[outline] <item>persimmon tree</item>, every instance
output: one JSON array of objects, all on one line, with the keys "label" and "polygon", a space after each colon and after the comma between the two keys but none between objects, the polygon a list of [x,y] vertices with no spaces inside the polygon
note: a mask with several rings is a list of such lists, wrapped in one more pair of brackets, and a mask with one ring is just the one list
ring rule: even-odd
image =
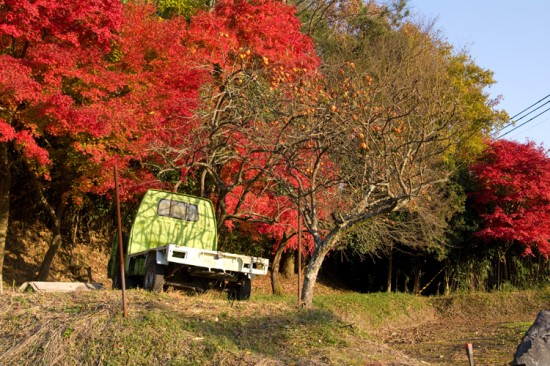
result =
[{"label": "persimmon tree", "polygon": [[487,243],[497,243],[502,261],[506,251],[513,245],[521,247],[524,255],[533,255],[537,253],[547,258],[550,253],[550,159],[548,155],[548,151],[532,142],[522,143],[505,140],[498,140],[490,143],[482,158],[470,167],[478,186],[471,196],[473,206],[480,215],[483,221],[483,227],[476,234]]},{"label": "persimmon tree", "polygon": [[278,143],[276,124],[279,116],[270,105],[272,98],[270,91],[272,80],[282,74],[302,72],[315,68],[318,64],[312,41],[300,32],[300,23],[294,15],[294,9],[280,2],[270,1],[223,1],[216,4],[213,11],[198,12],[190,21],[183,38],[183,43],[196,57],[196,69],[208,70],[210,78],[201,89],[203,103],[188,120],[195,124],[191,132],[179,133],[173,129],[165,132],[173,137],[169,140],[160,138],[152,147],[151,151],[159,157],[159,172],[169,179],[176,176],[174,190],[183,182],[188,187],[196,180],[197,194],[214,198],[220,231],[233,226],[235,220],[245,220],[254,224],[261,233],[271,232],[273,238],[280,240],[290,223],[279,224],[287,214],[289,203],[286,198],[277,197],[275,182],[265,174],[280,163],[280,157],[273,152]]},{"label": "persimmon tree", "polygon": [[[340,245],[344,236],[366,221],[410,206],[420,197],[428,199],[432,191],[439,189],[438,185],[446,182],[452,170],[451,158],[471,128],[473,121],[464,118],[464,113],[470,106],[465,103],[450,70],[453,58],[447,46],[413,24],[405,23],[402,27],[371,37],[357,28],[357,33],[346,33],[339,39],[339,52],[333,52],[322,70],[324,75],[315,86],[303,87],[302,104],[309,104],[310,113],[292,121],[295,127],[285,137],[288,141],[281,153],[292,173],[279,177],[279,182],[293,200],[302,197],[304,205],[305,226],[314,240],[314,248],[305,274],[302,299],[307,307],[312,305],[313,291],[319,269],[326,255]],[[484,120],[477,130],[489,128],[492,122]],[[479,94],[485,85],[480,82],[472,87]],[[308,150],[310,157],[305,160],[301,150]],[[489,100],[484,100],[486,108],[492,108]]]}]

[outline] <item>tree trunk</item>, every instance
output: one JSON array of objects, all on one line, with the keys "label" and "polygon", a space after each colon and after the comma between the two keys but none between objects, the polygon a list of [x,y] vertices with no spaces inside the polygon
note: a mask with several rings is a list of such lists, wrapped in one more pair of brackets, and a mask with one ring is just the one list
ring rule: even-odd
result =
[{"label": "tree trunk", "polygon": [[314,287],[316,283],[318,274],[325,257],[330,250],[330,246],[325,243],[319,248],[316,247],[313,252],[308,265],[305,273],[302,291],[302,302],[303,306],[307,308],[311,308],[312,306],[314,290]]},{"label": "tree trunk", "polygon": [[445,286],[444,291],[444,295],[447,296],[450,294],[450,260],[448,259],[446,259],[446,263],[444,272]]},{"label": "tree trunk", "polygon": [[279,271],[281,259],[285,248],[288,242],[285,236],[277,249],[272,264],[271,275],[272,291],[274,295],[283,295],[282,287],[279,279],[279,275],[280,271]]},{"label": "tree trunk", "polygon": [[505,283],[509,281],[509,264],[506,257],[506,251],[503,256],[503,272],[504,270],[503,277],[503,282]]},{"label": "tree trunk", "polygon": [[393,245],[390,245],[390,247],[388,256],[388,260],[387,279],[386,293],[391,293],[392,291],[392,281],[393,261]]},{"label": "tree trunk", "polygon": [[501,290],[501,263],[500,252],[498,257],[497,264],[497,290]]},{"label": "tree trunk", "polygon": [[282,275],[286,278],[290,278],[295,274],[296,260],[295,262],[296,255],[292,251],[288,251],[283,253],[282,262],[282,267],[280,271]]},{"label": "tree trunk", "polygon": [[414,294],[418,294],[420,290],[420,282],[422,265],[422,261],[423,257],[422,253],[418,252],[415,258],[414,277],[413,292]]},{"label": "tree trunk", "polygon": [[42,188],[39,183],[35,180],[35,186],[38,191],[40,201],[48,213],[52,222],[52,239],[40,267],[36,280],[41,281],[47,281],[52,263],[55,256],[62,243],[61,226],[62,220],[66,206],[61,200],[56,210],[48,203],[43,193]]},{"label": "tree trunk", "polygon": [[2,277],[6,242],[9,220],[10,196],[9,198],[11,182],[11,176],[9,167],[8,144],[9,143],[3,142],[0,145],[0,295],[3,294],[3,275]]}]

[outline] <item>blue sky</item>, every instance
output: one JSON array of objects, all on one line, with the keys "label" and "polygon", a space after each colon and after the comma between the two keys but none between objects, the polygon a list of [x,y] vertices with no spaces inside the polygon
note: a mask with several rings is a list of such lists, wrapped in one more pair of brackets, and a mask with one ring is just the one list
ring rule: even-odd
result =
[{"label": "blue sky", "polygon": [[[513,116],[550,93],[550,0],[500,0],[463,0],[459,1],[445,0],[409,0],[408,4],[415,17],[430,20],[436,19],[436,29],[440,30],[444,38],[458,49],[467,49],[477,65],[493,71],[497,83],[488,90],[491,97],[502,96],[500,107]],[[550,111],[503,137],[523,142],[527,139],[544,144],[545,148],[550,148]],[[550,106],[546,105],[537,112],[519,122],[521,123]]]}]

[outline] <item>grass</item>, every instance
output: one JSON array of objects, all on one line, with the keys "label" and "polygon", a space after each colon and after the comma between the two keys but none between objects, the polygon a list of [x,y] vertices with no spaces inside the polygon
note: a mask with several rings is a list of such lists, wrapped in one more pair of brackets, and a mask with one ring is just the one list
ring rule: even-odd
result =
[{"label": "grass", "polygon": [[[317,295],[312,310],[296,308],[294,297],[258,296],[247,302],[230,302],[217,293],[191,296],[176,292],[156,294],[140,290],[128,290],[129,307],[128,318],[121,315],[120,291],[104,291],[52,294],[42,293],[9,293],[0,298],[0,364],[5,365],[297,365],[387,365],[394,363],[414,366],[416,361],[391,346],[396,334],[409,335],[411,329],[435,324],[443,318],[456,315],[466,319],[468,314],[481,318],[497,309],[506,321],[499,331],[514,342],[530,324],[527,319],[513,316],[519,311],[527,312],[529,319],[537,307],[548,302],[550,291],[545,289],[531,292],[499,294],[480,294],[430,298],[401,294],[368,294],[346,293]],[[435,345],[426,348],[426,352],[438,353],[430,349],[439,343],[448,347],[455,339],[434,341]],[[410,354],[425,357],[404,346],[398,346]],[[380,340],[385,334],[388,341],[384,345]]]}]

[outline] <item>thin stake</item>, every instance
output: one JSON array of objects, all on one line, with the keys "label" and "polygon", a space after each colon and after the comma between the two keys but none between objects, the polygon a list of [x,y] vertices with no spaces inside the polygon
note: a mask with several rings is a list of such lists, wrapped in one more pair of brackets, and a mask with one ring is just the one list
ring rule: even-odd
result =
[{"label": "thin stake", "polygon": [[302,243],[301,238],[302,238],[301,215],[301,190],[299,190],[298,201],[298,306],[300,307],[302,304],[301,291],[302,293],[301,284],[301,280],[302,282],[301,276],[301,261]]},{"label": "thin stake", "polygon": [[472,343],[466,343],[465,346],[466,352],[469,360],[469,364],[470,366],[474,366],[473,350],[473,346]]},{"label": "thin stake", "polygon": [[118,240],[119,254],[119,263],[121,280],[122,290],[123,312],[123,316],[127,318],[127,306],[125,280],[125,275],[124,256],[123,251],[122,228],[120,206],[119,192],[118,175],[117,165],[115,163],[114,170],[115,192],[116,209],[117,217]]}]

